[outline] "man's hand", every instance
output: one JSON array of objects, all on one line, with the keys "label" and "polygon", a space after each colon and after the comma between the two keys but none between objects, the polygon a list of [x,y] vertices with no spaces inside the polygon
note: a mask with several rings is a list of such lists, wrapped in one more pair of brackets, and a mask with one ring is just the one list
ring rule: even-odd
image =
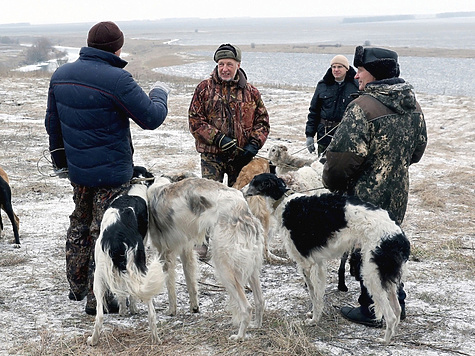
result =
[{"label": "man's hand", "polygon": [[258,153],[259,147],[254,143],[249,143],[243,147],[243,157],[246,158],[251,159]]},{"label": "man's hand", "polygon": [[217,140],[217,146],[223,150],[224,151],[230,151],[230,152],[234,151],[237,147],[237,140],[224,135],[223,133]]},{"label": "man's hand", "polygon": [[168,97],[169,92],[170,94],[171,89],[165,83],[159,81],[155,82],[151,89],[151,90],[155,89],[159,89],[165,92]]},{"label": "man's hand", "polygon": [[314,139],[314,138],[309,136],[309,137],[306,138],[306,146],[310,154],[315,152]]}]

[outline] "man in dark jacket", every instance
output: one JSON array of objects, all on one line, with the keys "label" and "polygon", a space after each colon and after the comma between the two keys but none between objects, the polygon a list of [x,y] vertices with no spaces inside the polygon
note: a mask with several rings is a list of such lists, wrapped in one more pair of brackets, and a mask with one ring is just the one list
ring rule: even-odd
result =
[{"label": "man in dark jacket", "polygon": [[356,74],[355,70],[350,66],[347,58],[342,55],[337,55],[330,62],[331,66],[327,71],[323,78],[318,83],[309,108],[309,112],[305,130],[307,150],[311,153],[315,152],[314,137],[317,133],[318,153],[319,156],[323,153],[329,144],[347,106],[353,99],[352,95],[358,91],[358,83],[354,78]]},{"label": "man in dark jacket", "polygon": [[[383,48],[366,48],[359,46],[355,50],[354,64],[357,69],[357,77],[362,95],[350,103],[335,135],[327,150],[323,174],[323,182],[329,190],[355,195],[362,199],[388,211],[391,217],[400,225],[403,221],[408,201],[409,179],[409,166],[419,161],[424,153],[427,142],[426,125],[422,111],[415,98],[412,86],[399,77],[400,72],[397,53]],[[360,308],[343,307],[341,311],[344,317],[352,321],[366,325],[380,327],[381,323],[376,322],[374,314],[369,306],[374,303],[361,281],[361,294],[359,298]],[[405,293],[401,284],[398,291],[398,298],[402,308],[401,319],[405,319]]]},{"label": "man in dark jacket", "polygon": [[92,291],[94,267],[94,245],[99,233],[102,216],[112,200],[128,190],[133,172],[133,149],[130,128],[130,118],[143,129],[152,130],[160,126],[166,118],[168,90],[163,84],[157,82],[148,96],[124,68],[127,62],[119,58],[124,41],[123,33],[114,22],[99,22],[90,29],[87,40],[88,47],[81,48],[78,60],[59,67],[53,75],[50,82],[45,123],[46,130],[49,136],[49,147],[55,169],[67,169],[73,189],[74,210],[70,217],[70,225],[67,232],[66,249],[66,264],[67,276],[70,286],[69,299],[74,300],[82,300],[87,294],[86,313],[96,314],[96,301]]}]

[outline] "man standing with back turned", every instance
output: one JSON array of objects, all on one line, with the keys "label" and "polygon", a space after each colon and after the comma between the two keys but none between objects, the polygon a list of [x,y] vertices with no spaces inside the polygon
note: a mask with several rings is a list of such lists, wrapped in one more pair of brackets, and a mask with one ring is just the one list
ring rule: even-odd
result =
[{"label": "man standing with back turned", "polygon": [[[324,166],[323,181],[328,189],[358,196],[361,200],[369,202],[388,211],[390,216],[400,225],[403,221],[408,201],[409,181],[409,166],[421,159],[427,145],[427,135],[424,117],[411,86],[399,77],[400,72],[397,53],[388,49],[357,46],[353,63],[357,70],[356,78],[359,83],[360,96],[349,104],[339,127],[326,152],[327,161]],[[341,314],[350,321],[374,327],[381,327],[382,323],[375,320],[374,311],[369,307],[374,303],[357,272],[355,277],[360,280],[361,294],[358,300],[360,307],[342,307]],[[405,318],[405,293],[402,284],[398,287],[398,299],[402,308],[401,320]]]},{"label": "man standing with back turned", "polygon": [[[94,256],[94,246],[100,230],[100,225],[104,212],[115,198],[128,190],[133,173],[133,149],[130,128],[130,118],[143,129],[152,130],[160,126],[166,118],[167,106],[168,88],[157,81],[148,96],[136,83],[129,72],[123,69],[127,63],[119,57],[124,41],[124,34],[114,22],[100,22],[93,26],[88,33],[87,47],[81,48],[78,60],[59,67],[51,78],[45,124],[49,139],[49,147],[55,168],[66,168],[73,188],[73,199],[76,207],[70,217],[70,223],[66,240],[66,274],[70,286],[69,299],[78,301],[84,299],[87,295],[86,314],[96,315],[96,299],[93,293]],[[118,311],[118,305],[110,295],[106,298],[109,312]]]}]

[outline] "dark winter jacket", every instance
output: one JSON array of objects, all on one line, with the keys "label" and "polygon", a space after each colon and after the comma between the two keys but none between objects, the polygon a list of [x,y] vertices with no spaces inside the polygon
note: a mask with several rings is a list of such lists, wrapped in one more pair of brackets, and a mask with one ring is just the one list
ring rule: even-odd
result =
[{"label": "dark winter jacket", "polygon": [[133,79],[130,73],[123,69],[128,63],[112,53],[89,47],[85,47],[80,50],[80,55],[77,61],[59,67],[51,78],[45,122],[46,130],[49,136],[49,146],[54,163],[59,168],[67,166],[70,180],[79,185],[91,187],[112,187],[124,184],[133,176],[133,149],[130,130],[130,118],[142,128],[152,130],[161,125],[167,114],[167,93],[160,89],[153,89],[148,96]]},{"label": "dark winter jacket", "polygon": [[263,147],[269,133],[269,117],[258,89],[248,83],[245,73],[242,69],[239,69],[235,79],[229,82],[223,81],[219,78],[216,67],[209,78],[201,82],[195,90],[189,109],[189,125],[190,131],[194,137],[197,151],[203,153],[220,154],[221,150],[216,144],[215,138],[222,134],[237,139],[239,147],[243,147],[247,144],[252,142],[259,148]]},{"label": "dark winter jacket", "polygon": [[362,95],[350,103],[335,135],[327,150],[326,156],[327,160],[324,166],[323,180],[327,188],[358,196],[361,199],[387,210],[398,223],[402,223],[405,213],[408,199],[409,181],[408,166],[419,161],[424,153],[427,142],[426,125],[422,111],[416,100],[411,86],[398,77],[367,84]]},{"label": "dark winter jacket", "polygon": [[344,80],[341,84],[337,83],[332,73],[332,68],[330,67],[322,79],[318,83],[309,108],[309,112],[306,125],[305,132],[306,137],[314,137],[318,130],[318,126],[322,119],[327,121],[340,122],[347,106],[354,98],[350,95],[358,92],[358,82],[354,78],[356,74],[354,68],[350,66]]}]

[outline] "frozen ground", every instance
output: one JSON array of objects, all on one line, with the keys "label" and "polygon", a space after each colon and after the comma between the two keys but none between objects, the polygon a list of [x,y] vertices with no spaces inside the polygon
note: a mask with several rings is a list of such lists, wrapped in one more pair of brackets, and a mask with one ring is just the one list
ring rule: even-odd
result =
[{"label": "frozen ground", "polygon": [[[249,330],[250,339],[240,345],[238,351],[229,345],[225,348],[205,337],[211,325],[222,330],[223,338],[235,330],[230,324],[229,313],[224,310],[226,293],[217,285],[209,265],[201,263],[200,293],[201,313],[193,316],[188,310],[188,299],[182,278],[178,290],[178,315],[174,318],[164,317],[167,302],[165,292],[154,299],[159,322],[159,333],[165,344],[148,349],[148,354],[170,354],[171,347],[181,354],[256,354],[253,342],[260,342],[258,355],[278,354],[274,345],[262,343],[262,337],[270,334],[275,326],[272,322],[276,316],[304,329],[315,354],[336,355],[475,355],[475,245],[474,181],[475,167],[475,105],[472,98],[418,95],[428,123],[429,145],[421,162],[411,168],[411,192],[408,210],[403,227],[412,243],[412,257],[408,265],[407,288],[407,319],[402,322],[391,345],[385,347],[375,341],[384,331],[349,323],[340,317],[338,310],[340,306],[357,303],[358,284],[347,276],[350,292],[343,293],[336,290],[336,269],[339,261],[330,262],[325,302],[325,312],[319,326],[312,328],[301,326],[310,304],[302,279],[292,263],[263,265],[261,282],[267,306],[262,330]],[[39,77],[26,78],[0,78],[0,131],[1,165],[10,176],[14,208],[20,219],[21,249],[13,248],[11,224],[2,212],[5,229],[0,240],[0,354],[50,354],[50,345],[59,340],[66,345],[73,339],[82,344],[91,333],[93,318],[85,314],[83,302],[69,302],[65,269],[64,248],[68,217],[73,208],[70,186],[68,180],[51,177],[49,164],[42,157],[48,143],[43,124],[48,79]],[[147,166],[156,174],[189,171],[198,172],[199,162],[187,124],[187,111],[194,85],[169,83],[174,88],[169,101],[170,112],[165,124],[155,131],[149,132],[133,127],[136,163]],[[304,148],[304,126],[312,90],[291,91],[273,88],[261,88],[262,95],[271,117],[271,135],[260,155],[267,156],[266,150],[274,143],[284,143],[294,154],[310,157]],[[141,314],[131,317],[105,316],[105,331],[116,337],[126,329],[147,336],[146,308],[141,304]],[[180,348],[179,341],[183,334],[198,332],[201,327],[203,337],[194,339],[193,348]],[[85,347],[73,350],[63,349],[62,354],[105,354],[104,349],[93,349]],[[271,245],[276,253],[283,253],[278,236]],[[151,83],[141,83],[147,88]]]}]

